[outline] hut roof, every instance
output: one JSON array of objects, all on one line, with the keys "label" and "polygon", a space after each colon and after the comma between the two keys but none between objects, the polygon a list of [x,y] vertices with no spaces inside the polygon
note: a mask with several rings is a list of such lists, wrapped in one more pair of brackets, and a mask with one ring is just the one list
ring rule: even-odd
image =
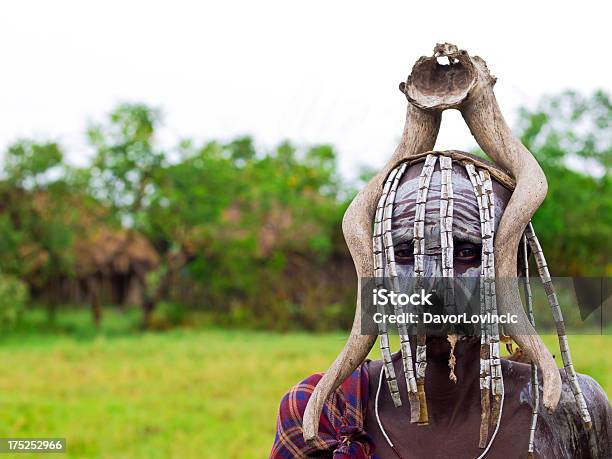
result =
[{"label": "hut roof", "polygon": [[116,274],[127,274],[131,272],[142,273],[155,269],[160,263],[159,255],[151,243],[145,236],[133,231],[122,229],[101,228],[86,238],[77,240],[75,244],[75,268],[78,276],[100,273],[105,275]]}]

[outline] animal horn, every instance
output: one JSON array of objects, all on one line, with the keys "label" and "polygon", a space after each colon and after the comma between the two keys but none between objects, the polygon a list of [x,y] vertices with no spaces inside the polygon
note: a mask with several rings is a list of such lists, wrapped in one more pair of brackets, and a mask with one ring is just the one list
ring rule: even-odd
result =
[{"label": "animal horn", "polygon": [[[445,42],[435,46],[433,57],[421,57],[415,64],[406,82],[399,85],[409,102],[404,133],[400,143],[390,161],[357,195],[349,206],[343,218],[343,232],[356,268],[358,279],[358,289],[355,318],[351,332],[343,350],[316,386],[305,409],[303,420],[304,439],[310,443],[317,438],[320,417],[325,401],[366,357],[374,343],[376,337],[361,335],[361,278],[374,276],[372,253],[372,223],[375,210],[385,179],[392,167],[402,160],[433,149],[438,133],[442,111],[451,108],[459,109],[479,145],[496,163],[510,172],[516,180],[516,187],[498,227],[495,254],[497,262],[495,270],[498,279],[516,279],[516,285],[508,286],[508,282],[500,282],[498,289],[499,308],[501,313],[512,313],[518,316],[518,324],[509,324],[508,330],[514,339],[541,369],[543,376],[543,403],[550,411],[555,409],[561,393],[561,379],[553,358],[529,322],[522,306],[518,290],[517,269],[517,250],[523,230],[545,197],[547,190],[546,178],[537,161],[512,133],[504,120],[493,92],[493,86],[496,80],[489,72],[485,62],[480,57],[470,57],[467,52]],[[437,57],[448,57],[448,67],[438,64]]]},{"label": "animal horn", "polygon": [[[426,110],[442,110],[454,107],[459,110],[481,149],[498,165],[510,172],[516,180],[516,187],[500,221],[495,241],[496,277],[499,281],[497,293],[500,313],[516,314],[519,323],[506,327],[510,335],[527,352],[542,371],[544,384],[543,405],[550,410],[555,410],[561,391],[561,379],[553,358],[529,321],[522,306],[519,293],[517,275],[517,255],[523,232],[531,218],[546,196],[547,182],[543,171],[533,156],[512,133],[502,115],[493,91],[496,78],[491,75],[484,60],[477,56],[472,57],[452,44],[436,44],[433,57],[423,57],[416,63],[406,88],[406,95],[412,104]],[[440,57],[447,57],[450,65],[440,65],[436,60]]]},{"label": "animal horn", "polygon": [[355,316],[351,332],[343,349],[316,386],[307,404],[303,418],[303,435],[306,442],[316,441],[321,413],[326,400],[357,367],[365,360],[377,337],[361,334],[361,279],[374,277],[372,237],[373,231],[372,224],[377,203],[380,197],[385,179],[391,170],[398,162],[415,155],[431,150],[434,146],[440,124],[440,113],[426,111],[408,104],[404,133],[399,145],[388,163],[355,197],[345,212],[342,225],[344,236],[355,266],[358,282]]}]

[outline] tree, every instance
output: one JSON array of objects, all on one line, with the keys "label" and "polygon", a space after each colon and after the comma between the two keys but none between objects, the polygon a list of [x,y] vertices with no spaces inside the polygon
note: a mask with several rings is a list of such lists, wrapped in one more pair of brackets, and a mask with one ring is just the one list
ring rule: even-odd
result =
[{"label": "tree", "polygon": [[114,214],[124,226],[139,229],[143,224],[148,204],[148,199],[152,192],[152,179],[156,172],[162,165],[165,157],[163,152],[155,147],[155,132],[162,120],[159,110],[140,104],[125,103],[120,105],[110,113],[107,122],[92,125],[88,130],[89,141],[96,151],[90,174],[90,188],[93,194],[98,200],[112,209]]},{"label": "tree", "polygon": [[69,197],[70,191],[63,174],[63,152],[57,143],[38,143],[28,140],[21,140],[10,146],[5,153],[3,168],[6,177],[0,183],[0,260],[0,266],[4,272],[28,279],[30,284],[36,286],[46,282],[62,270],[68,270],[72,259],[71,245],[74,237],[75,228],[74,224],[78,220],[77,211],[70,203]]},{"label": "tree", "polygon": [[183,144],[179,153],[180,160],[164,168],[157,176],[151,203],[147,233],[157,246],[167,251],[174,263],[164,265],[164,275],[159,278],[158,299],[168,295],[169,280],[177,278],[179,271],[190,276],[193,282],[200,285],[198,305],[204,302],[219,313],[229,313],[237,317],[246,314],[267,322],[272,317],[287,324],[290,313],[289,297],[304,293],[290,290],[286,269],[295,269],[296,259],[319,265],[326,260],[338,245],[341,214],[337,197],[341,186],[336,171],[335,153],[331,147],[323,145],[301,150],[286,141],[270,152],[257,152],[250,137],[241,137],[225,144],[211,142],[198,149],[190,143]]},{"label": "tree", "polygon": [[[90,194],[110,210],[106,224],[126,229],[128,234],[123,243],[126,249],[134,244],[139,232],[148,225],[148,215],[151,197],[154,193],[154,178],[162,170],[166,154],[155,146],[155,133],[161,121],[160,111],[142,104],[126,103],[120,105],[111,112],[106,122],[92,125],[87,132],[90,143],[97,150],[88,177]],[[93,278],[89,278],[88,287],[95,316],[98,321],[101,313],[99,296],[100,284]],[[147,292],[145,270],[135,267],[134,274],[143,291]],[[143,302],[146,323],[150,313],[150,301],[146,298]]]},{"label": "tree", "polygon": [[534,224],[546,250],[553,275],[568,276],[607,275],[612,272],[610,257],[612,250],[612,241],[609,236],[612,225],[612,192],[610,170],[612,163],[612,112],[609,95],[602,91],[597,91],[588,98],[572,91],[568,91],[556,96],[544,97],[535,110],[521,109],[519,123],[522,142],[534,153],[548,177],[549,187],[547,198],[534,217]]}]

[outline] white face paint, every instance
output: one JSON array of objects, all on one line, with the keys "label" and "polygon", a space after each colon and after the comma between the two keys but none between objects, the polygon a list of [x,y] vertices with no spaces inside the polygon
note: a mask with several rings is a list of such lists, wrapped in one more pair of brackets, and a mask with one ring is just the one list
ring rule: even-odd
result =
[{"label": "white face paint", "polygon": [[[455,281],[455,305],[460,310],[468,310],[468,303],[479,297],[479,281],[481,274],[481,233],[480,214],[473,186],[462,164],[453,162],[452,178],[453,200],[453,224],[452,229],[454,250],[453,257],[454,276],[465,280],[460,282]],[[400,181],[395,200],[391,230],[400,292],[410,291],[415,287],[411,280],[414,276],[413,235],[417,193],[420,175],[423,163],[418,163],[408,169]],[[431,177],[425,209],[425,219],[424,236],[425,244],[422,282],[426,288],[437,289],[442,284],[437,284],[443,276],[440,234],[440,216],[441,174],[438,164]],[[495,228],[500,220],[511,192],[494,181],[495,217]],[[443,305],[438,298],[436,307]]]},{"label": "white face paint", "polygon": [[[452,181],[454,196],[453,236],[456,253],[463,245],[478,248],[478,259],[471,262],[461,263],[455,256],[455,275],[465,277],[478,277],[480,273],[480,256],[481,234],[479,210],[472,185],[462,165],[453,162]],[[393,212],[392,233],[397,263],[398,275],[408,277],[413,276],[413,263],[408,255],[402,262],[402,253],[411,254],[415,213],[415,203],[422,163],[418,163],[407,170],[398,188]],[[425,252],[424,277],[442,277],[439,211],[440,207],[441,175],[438,164],[431,178],[427,199],[425,218]],[[497,226],[510,195],[509,191],[494,182],[495,210],[495,228]]]}]

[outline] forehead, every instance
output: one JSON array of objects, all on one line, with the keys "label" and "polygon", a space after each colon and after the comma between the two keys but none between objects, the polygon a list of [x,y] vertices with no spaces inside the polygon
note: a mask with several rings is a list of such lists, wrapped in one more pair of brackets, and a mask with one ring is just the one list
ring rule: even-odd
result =
[{"label": "forehead", "polygon": [[[474,190],[463,165],[453,161],[452,179],[453,195],[453,233],[460,238],[462,237],[473,242],[479,242],[481,238],[480,217]],[[416,199],[419,182],[419,177],[423,166],[423,162],[412,165],[408,168],[401,180],[397,191],[393,213],[392,229],[394,242],[412,241],[412,236],[416,205]],[[438,161],[434,170],[428,191],[425,218],[425,225],[434,229],[439,226],[441,175]],[[493,191],[495,199],[495,225],[497,226],[511,193],[493,180]]]}]

